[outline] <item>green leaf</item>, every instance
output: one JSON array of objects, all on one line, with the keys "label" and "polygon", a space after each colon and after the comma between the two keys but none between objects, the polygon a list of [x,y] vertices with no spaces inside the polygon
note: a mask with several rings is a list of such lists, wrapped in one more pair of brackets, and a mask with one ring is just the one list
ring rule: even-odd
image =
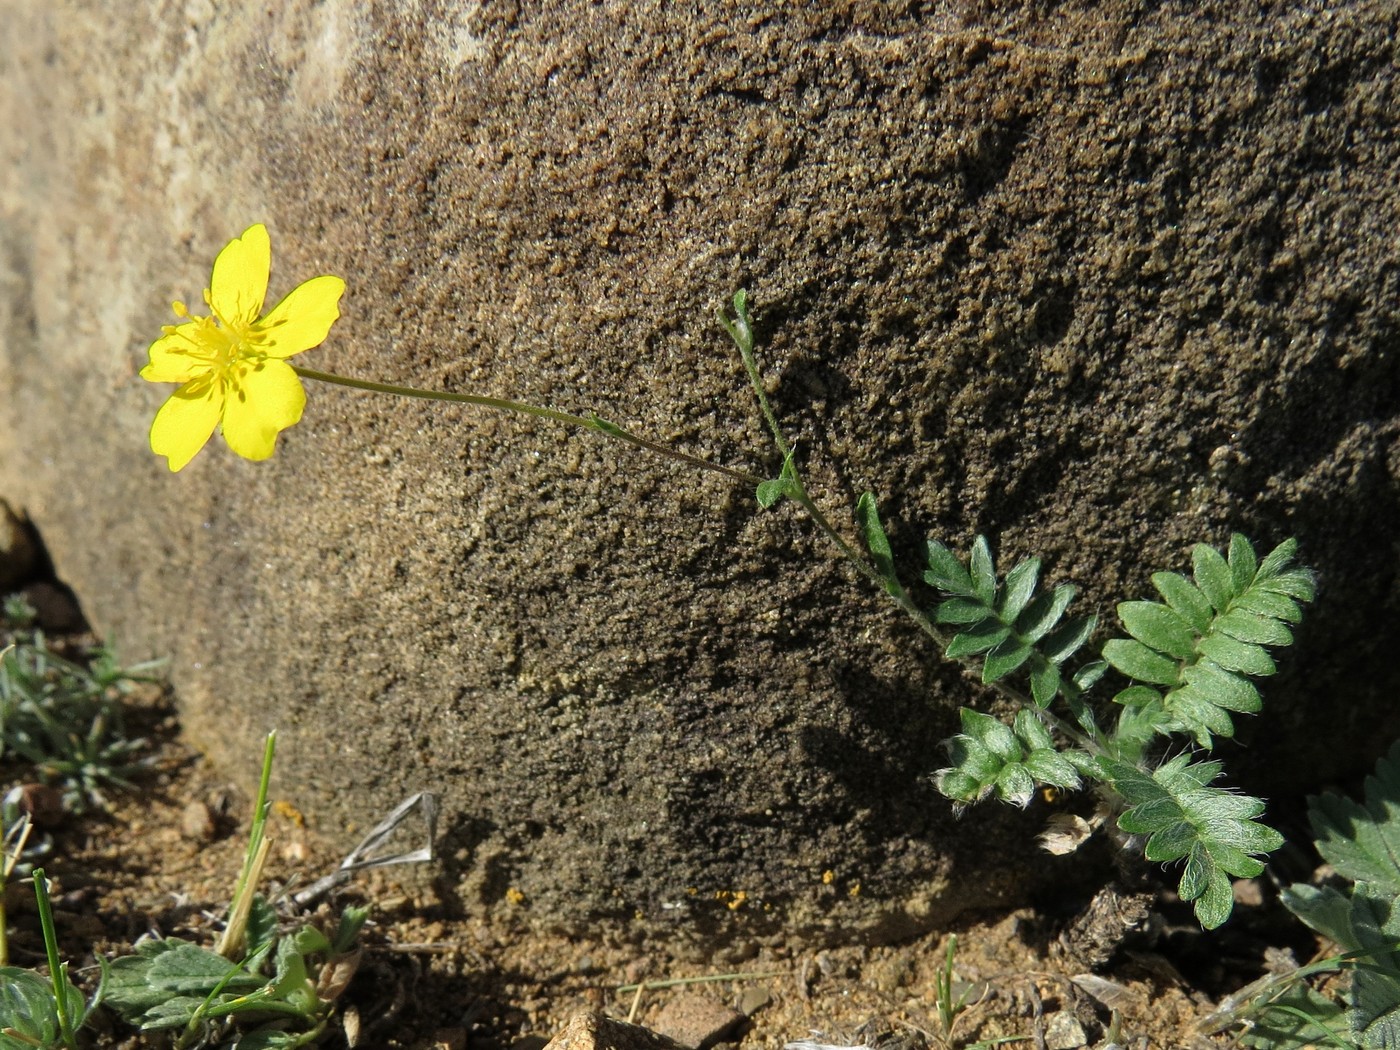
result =
[{"label": "green leaf", "polygon": [[987,653],[983,671],[983,682],[988,684],[996,681],[1015,671],[1030,657],[1033,651],[1030,647],[1022,644],[1012,636],[1008,636]]},{"label": "green leaf", "polygon": [[1174,687],[1179,681],[1180,669],[1177,661],[1164,656],[1135,640],[1113,639],[1104,644],[1102,655],[1107,662],[1122,673],[1138,681]]},{"label": "green leaf", "polygon": [[781,478],[764,481],[758,484],[755,491],[756,500],[761,509],[769,509],[787,495],[787,483]]},{"label": "green leaf", "polygon": [[1400,904],[1390,897],[1380,897],[1364,883],[1358,883],[1352,899],[1352,927],[1360,947],[1368,951],[1367,965],[1360,967],[1353,975],[1351,1023],[1354,1031],[1360,1032],[1362,1046],[1393,1048],[1400,1045],[1400,969],[1397,965],[1396,945],[1400,938]]},{"label": "green leaf", "polygon": [[178,1000],[187,999],[197,1007],[218,987],[230,996],[254,991],[265,984],[265,978],[247,972],[211,950],[176,938],[142,942],[137,945],[135,955],[116,958],[108,966],[103,1002],[130,1023],[145,1025],[148,1013],[151,1018],[171,1016],[167,1007]]},{"label": "green leaf", "polygon": [[1285,624],[1272,617],[1263,617],[1240,607],[1238,603],[1229,612],[1224,614],[1215,621],[1212,632],[1222,633],[1242,642],[1262,645],[1285,646],[1292,644],[1293,635]]},{"label": "green leaf", "polygon": [[1021,745],[1010,728],[996,718],[964,707],[960,712],[960,720],[965,734],[982,745],[999,758],[1008,762],[1019,762],[1023,755]]},{"label": "green leaf", "polygon": [[1213,609],[1209,600],[1202,591],[1180,574],[1172,572],[1157,572],[1151,577],[1152,583],[1170,607],[1198,633],[1204,633],[1208,630],[1213,614]]},{"label": "green leaf", "polygon": [[1193,573],[1197,587],[1202,591],[1215,609],[1220,612],[1226,611],[1236,594],[1233,575],[1227,562],[1216,550],[1204,544],[1197,544],[1192,550]]},{"label": "green leaf", "polygon": [[1088,616],[1067,621],[1050,633],[1043,641],[1039,648],[1047,660],[1055,664],[1061,663],[1079,649],[1091,636],[1096,625],[1096,617]]},{"label": "green leaf", "polygon": [[996,783],[996,790],[1000,798],[1024,808],[1034,796],[1035,788],[1034,779],[1024,765],[1019,763],[1010,763],[1001,770]]},{"label": "green leaf", "polygon": [[1169,795],[1164,794],[1139,803],[1120,815],[1118,822],[1120,828],[1132,834],[1144,834],[1153,836],[1144,852],[1147,859],[1157,862],[1167,862],[1179,858],[1184,853],[1156,853],[1151,845],[1152,841],[1171,842],[1171,835],[1158,839],[1160,833],[1179,827],[1190,833],[1190,840],[1193,844],[1197,837],[1178,802]]},{"label": "green leaf", "polygon": [[998,645],[1010,635],[1011,630],[994,619],[988,619],[966,631],[960,632],[951,639],[945,653],[948,658],[957,658],[985,652]]},{"label": "green leaf", "polygon": [[350,905],[345,908],[341,915],[332,939],[331,952],[335,955],[343,955],[350,952],[369,916],[371,910],[367,907]]},{"label": "green leaf", "polygon": [[1365,780],[1364,802],[1360,803],[1331,792],[1309,800],[1308,813],[1319,853],[1345,878],[1382,887],[1394,897],[1400,898],[1400,741],[1378,763],[1374,774]]},{"label": "green leaf", "polygon": [[1028,559],[1015,566],[1007,575],[997,610],[1004,622],[1014,623],[1030,602],[1034,594],[1039,575],[1040,563],[1038,559]]},{"label": "green leaf", "polygon": [[1061,681],[1060,670],[1055,666],[1042,658],[1035,662],[1030,672],[1030,680],[1033,703],[1040,709],[1048,707],[1058,692]]},{"label": "green leaf", "polygon": [[1211,734],[1228,738],[1234,736],[1234,724],[1228,713],[1190,685],[1168,692],[1164,700],[1164,709],[1177,720],[1181,727],[1195,737],[1202,747],[1212,747]]},{"label": "green leaf", "polygon": [[1197,635],[1189,623],[1180,615],[1166,606],[1150,601],[1121,602],[1117,607],[1118,614],[1129,634],[1157,652],[1182,660],[1193,659]]},{"label": "green leaf", "polygon": [[958,734],[946,743],[953,765],[953,769],[976,780],[980,790],[987,790],[1004,764],[1003,760],[977,740],[968,734]]},{"label": "green leaf", "polygon": [[1072,681],[1079,689],[1086,691],[1094,686],[1106,672],[1108,668],[1107,661],[1097,660],[1086,664],[1073,674]]},{"label": "green leaf", "polygon": [[929,569],[923,575],[926,583],[950,594],[974,599],[976,595],[971,576],[950,550],[938,541],[930,540],[927,545]]},{"label": "green leaf", "polygon": [[1233,589],[1236,594],[1244,593],[1254,581],[1258,564],[1252,544],[1240,533],[1232,533],[1228,550],[1228,562],[1233,582]]},{"label": "green leaf", "polygon": [[246,956],[251,957],[258,956],[270,948],[276,938],[278,918],[275,908],[260,894],[256,894],[250,906],[246,932]]},{"label": "green leaf", "polygon": [[595,413],[590,411],[588,418],[591,428],[615,438],[625,438],[626,432],[618,425],[600,417]]},{"label": "green leaf", "polygon": [[1256,573],[1255,580],[1261,582],[1274,577],[1290,568],[1297,551],[1297,539],[1289,538],[1281,543],[1262,560]]},{"label": "green leaf", "polygon": [[1209,660],[1203,660],[1182,670],[1182,678],[1185,683],[1218,707],[1243,713],[1255,713],[1262,708],[1262,700],[1258,691],[1248,680],[1224,669]]},{"label": "green leaf", "polygon": [[1330,885],[1317,887],[1306,884],[1296,884],[1283,889],[1280,895],[1284,904],[1291,912],[1312,929],[1338,944],[1350,948],[1356,947],[1351,925],[1351,898]]},{"label": "green leaf", "polygon": [[1164,822],[1162,827],[1151,835],[1144,849],[1144,854],[1148,859],[1158,862],[1167,862],[1176,860],[1187,855],[1195,844],[1198,837],[1196,829],[1179,818]]},{"label": "green leaf", "polygon": [[1315,594],[1315,579],[1310,570],[1300,568],[1283,572],[1267,580],[1261,581],[1257,586],[1263,590],[1287,596],[1303,602],[1313,601]]},{"label": "green leaf", "polygon": [[296,953],[303,956],[329,952],[331,948],[331,942],[324,932],[312,925],[306,925],[299,928],[291,937],[286,939]]},{"label": "green leaf", "polygon": [[1158,690],[1147,686],[1140,685],[1129,687],[1114,695],[1113,702],[1127,707],[1142,708],[1151,705],[1161,706],[1162,700],[1162,694]]},{"label": "green leaf", "polygon": [[1030,709],[1022,708],[1017,712],[1012,725],[1012,730],[1027,750],[1053,749],[1054,745],[1053,738],[1048,728]]},{"label": "green leaf", "polygon": [[1274,674],[1277,669],[1275,663],[1264,649],[1259,646],[1239,641],[1224,635],[1212,634],[1200,640],[1197,646],[1198,652],[1228,671],[1237,671],[1254,676],[1266,676]]},{"label": "green leaf", "polygon": [[1118,818],[1119,828],[1130,833],[1150,835],[1143,851],[1148,860],[1164,862],[1186,857],[1179,889],[1182,899],[1195,902],[1196,918],[1209,929],[1223,922],[1233,906],[1228,875],[1255,876],[1263,870],[1262,862],[1249,854],[1270,852],[1282,843],[1281,835],[1252,819],[1263,811],[1261,801],[1209,786],[1221,770],[1218,762],[1191,762],[1189,755],[1178,755],[1149,774],[1128,763],[1111,759],[1100,760],[1111,784],[1129,805]]},{"label": "green leaf", "polygon": [[768,509],[785,497],[791,496],[800,491],[793,452],[789,452],[786,456],[779,476],[775,479],[762,482],[756,487],[756,498],[761,508]]},{"label": "green leaf", "polygon": [[1215,871],[1204,890],[1196,897],[1188,897],[1183,893],[1183,899],[1194,900],[1194,912],[1203,929],[1209,930],[1218,928],[1229,918],[1233,907],[1233,896],[1229,878],[1221,872]]},{"label": "green leaf", "polygon": [[1248,1019],[1249,1028],[1240,1035],[1241,1042],[1255,1050],[1305,1050],[1309,1048],[1350,1047],[1356,1045],[1351,1041],[1346,1012],[1341,1006],[1300,981],[1270,996],[1268,1002],[1259,1004]]},{"label": "green leaf", "polygon": [[[61,1030],[51,980],[34,972],[16,967],[0,966],[0,1032],[13,1032],[14,1036],[0,1035],[0,1047],[4,1050],[19,1049],[27,1046],[56,1047],[60,1045]],[[32,1041],[27,1044],[20,1037]]]},{"label": "green leaf", "polygon": [[305,1046],[305,1034],[268,1028],[263,1028],[240,1035],[232,1050],[290,1050],[297,1047]]},{"label": "green leaf", "polygon": [[1034,644],[1047,634],[1057,624],[1075,595],[1076,589],[1070,584],[1062,584],[1037,596],[1016,619],[1015,630],[1026,643]]},{"label": "green leaf", "polygon": [[1284,595],[1264,590],[1257,586],[1236,600],[1234,608],[1248,611],[1263,616],[1291,623],[1298,623],[1302,617],[1302,608],[1296,601]]},{"label": "green leaf", "polygon": [[1075,764],[1059,752],[1052,749],[1037,749],[1027,756],[1024,766],[1037,781],[1065,789],[1076,789],[1082,784]]},{"label": "green leaf", "polygon": [[879,516],[874,494],[866,491],[859,498],[856,510],[857,518],[867,547],[872,557],[876,570],[882,578],[886,591],[895,596],[903,592],[895,571],[891,547]]},{"label": "green leaf", "polygon": [[994,562],[989,544],[985,536],[978,535],[974,543],[970,563],[973,588],[976,595],[986,606],[993,606],[996,599],[997,586]]},{"label": "green leaf", "polygon": [[979,623],[985,620],[995,620],[995,613],[975,598],[953,597],[939,604],[936,611],[935,618],[938,623],[959,625]]},{"label": "green leaf", "polygon": [[958,768],[949,768],[938,771],[934,777],[935,788],[943,795],[952,800],[963,803],[972,803],[980,800],[989,789],[980,779]]}]

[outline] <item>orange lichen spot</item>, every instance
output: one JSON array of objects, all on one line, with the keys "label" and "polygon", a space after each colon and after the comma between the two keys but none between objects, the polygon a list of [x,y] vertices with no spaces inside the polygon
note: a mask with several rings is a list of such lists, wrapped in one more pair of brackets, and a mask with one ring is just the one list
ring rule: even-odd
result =
[{"label": "orange lichen spot", "polygon": [[272,809],[278,816],[291,822],[299,828],[304,828],[306,823],[304,815],[292,804],[284,800],[275,800]]},{"label": "orange lichen spot", "polygon": [[733,894],[732,899],[728,902],[727,907],[732,911],[736,911],[742,907],[747,900],[747,892],[740,890]]},{"label": "orange lichen spot", "polygon": [[851,898],[855,898],[859,896],[861,891],[861,885],[859,881],[853,883],[848,890],[848,896]]},{"label": "orange lichen spot", "polygon": [[510,906],[517,907],[523,905],[526,899],[525,895],[522,891],[515,887],[509,887],[505,893],[505,899]]},{"label": "orange lichen spot", "polygon": [[821,881],[823,885],[831,885],[835,878],[834,873],[830,868],[821,873]]}]

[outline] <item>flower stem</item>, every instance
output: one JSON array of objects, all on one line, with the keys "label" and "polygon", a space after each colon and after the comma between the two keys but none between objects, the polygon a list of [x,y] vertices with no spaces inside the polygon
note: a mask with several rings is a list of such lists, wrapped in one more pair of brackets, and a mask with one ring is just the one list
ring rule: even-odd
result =
[{"label": "flower stem", "polygon": [[710,461],[675,449],[635,433],[593,414],[585,417],[522,402],[473,394],[445,392],[357,379],[292,365],[300,377],[355,389],[420,399],[468,404],[545,419],[586,430],[688,465],[719,474],[752,486],[761,483],[763,479],[746,471]]}]

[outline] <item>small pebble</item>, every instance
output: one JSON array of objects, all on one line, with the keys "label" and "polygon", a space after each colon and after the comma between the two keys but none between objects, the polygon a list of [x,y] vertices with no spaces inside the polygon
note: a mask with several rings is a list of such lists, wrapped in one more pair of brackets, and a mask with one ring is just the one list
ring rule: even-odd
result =
[{"label": "small pebble", "polygon": [[39,783],[27,783],[15,789],[11,796],[19,796],[15,799],[21,812],[28,814],[33,825],[38,828],[45,829],[56,828],[62,824],[67,814],[62,791],[55,787]]},{"label": "small pebble", "polygon": [[701,1050],[732,1038],[746,1021],[746,1017],[715,998],[701,993],[692,992],[678,994],[669,999],[656,1017],[652,1026],[655,1031],[682,1045]]},{"label": "small pebble", "polygon": [[204,801],[194,800],[187,804],[182,811],[180,830],[183,837],[199,843],[208,843],[214,839],[216,830],[213,814],[209,806]]},{"label": "small pebble", "polygon": [[1050,1016],[1046,1025],[1045,1042],[1046,1050],[1076,1050],[1087,1045],[1087,1039],[1082,1025],[1071,1013],[1062,1011]]},{"label": "small pebble", "polygon": [[466,1050],[467,1044],[467,1032],[465,1028],[457,1027],[441,1028],[434,1032],[430,1044],[432,1050]]}]

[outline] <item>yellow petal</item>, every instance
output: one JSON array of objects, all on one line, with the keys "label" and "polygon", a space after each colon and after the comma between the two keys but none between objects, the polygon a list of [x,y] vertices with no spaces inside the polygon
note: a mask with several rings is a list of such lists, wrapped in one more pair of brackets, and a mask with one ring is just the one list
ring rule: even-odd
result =
[{"label": "yellow petal", "polygon": [[346,284],[340,277],[326,275],[314,278],[303,283],[289,293],[255,326],[251,339],[272,358],[285,358],[317,346],[325,340],[331,326],[340,315],[338,305]]},{"label": "yellow petal", "polygon": [[149,362],[140,372],[140,377],[151,382],[170,383],[184,383],[209,370],[208,364],[193,358],[190,353],[196,346],[182,329],[197,329],[197,323],[190,322],[184,325],[177,326],[166,335],[153,342],[148,350]]},{"label": "yellow petal", "polygon": [[214,264],[209,292],[211,308],[225,325],[251,325],[262,311],[270,269],[270,243],[266,227],[257,223],[245,230],[242,236],[231,241],[219,254]]},{"label": "yellow petal", "polygon": [[305,402],[305,394],[300,379],[289,365],[280,360],[268,359],[257,363],[247,362],[238,365],[223,411],[222,431],[226,441],[236,454],[251,460],[266,460],[273,454],[278,433],[296,423],[301,417]]},{"label": "yellow petal", "polygon": [[155,453],[167,457],[170,471],[179,471],[198,453],[212,435],[223,408],[223,397],[221,385],[200,378],[184,385],[169,398],[157,413],[150,430],[150,446]]}]

